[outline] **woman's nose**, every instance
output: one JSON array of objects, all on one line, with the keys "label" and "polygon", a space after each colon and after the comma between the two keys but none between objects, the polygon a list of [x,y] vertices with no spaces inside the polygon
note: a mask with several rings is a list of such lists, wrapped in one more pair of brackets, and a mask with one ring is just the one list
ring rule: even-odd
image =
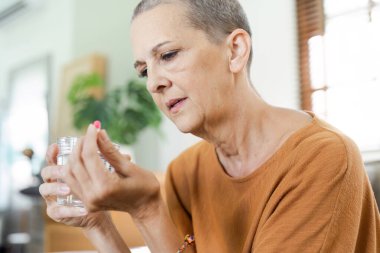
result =
[{"label": "woman's nose", "polygon": [[169,79],[164,76],[161,72],[155,69],[150,68],[148,71],[147,84],[148,91],[153,94],[154,93],[158,93],[162,92],[167,88],[171,86],[171,83]]}]

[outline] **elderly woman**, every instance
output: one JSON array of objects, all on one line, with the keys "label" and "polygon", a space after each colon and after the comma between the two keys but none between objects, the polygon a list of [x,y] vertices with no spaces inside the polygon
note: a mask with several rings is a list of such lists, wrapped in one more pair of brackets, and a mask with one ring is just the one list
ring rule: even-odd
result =
[{"label": "elderly woman", "polygon": [[[158,182],[151,173],[143,170],[115,149],[104,130],[98,131],[92,124],[79,142],[67,166],[56,166],[57,145],[51,145],[47,155],[49,166],[42,171],[45,182],[39,190],[46,200],[48,215],[55,220],[73,226],[80,226],[100,252],[129,252],[105,210],[117,210],[129,212],[152,252],[215,252],[222,253],[245,252],[380,252],[380,222],[378,209],[357,148],[350,139],[311,113],[269,106],[257,93],[250,83],[251,42],[250,29],[245,15],[237,0],[144,0],[136,7],[132,23],[132,40],[136,68],[140,75],[147,78],[147,87],[158,107],[181,131],[201,137],[203,141],[186,150],[169,165],[166,180],[167,203],[163,203]],[[83,200],[85,208],[57,206],[55,195],[74,193]],[[116,173],[106,172],[97,154],[98,148],[115,168]],[[66,184],[56,182],[56,178],[63,178]]]}]

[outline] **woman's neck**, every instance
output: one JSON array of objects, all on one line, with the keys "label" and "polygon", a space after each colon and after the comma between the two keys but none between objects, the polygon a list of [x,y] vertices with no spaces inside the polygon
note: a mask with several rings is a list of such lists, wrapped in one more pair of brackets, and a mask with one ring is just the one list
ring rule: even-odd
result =
[{"label": "woman's neck", "polygon": [[214,144],[220,162],[227,174],[233,177],[243,177],[251,173],[258,168],[275,153],[275,152],[286,140],[292,133],[309,122],[311,117],[304,113],[282,108],[274,107],[264,102],[254,90],[250,88],[239,94],[231,94],[228,101],[223,109],[223,114],[219,120],[214,120],[214,123],[208,124],[206,123],[202,132],[198,136]]},{"label": "woman's neck", "polygon": [[234,177],[246,173],[245,168],[252,167],[260,154],[262,145],[268,141],[265,133],[267,126],[268,114],[272,107],[265,103],[251,87],[247,87],[247,89],[239,94],[229,94],[228,100],[225,104],[223,109],[221,110],[222,114],[211,122],[206,122],[201,131],[197,135],[211,143],[216,147],[216,151],[220,161],[227,173]]}]

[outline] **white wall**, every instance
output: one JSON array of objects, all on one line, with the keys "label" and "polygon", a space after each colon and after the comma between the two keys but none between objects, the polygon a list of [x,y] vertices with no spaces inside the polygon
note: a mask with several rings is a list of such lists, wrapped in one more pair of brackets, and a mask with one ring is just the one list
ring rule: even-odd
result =
[{"label": "white wall", "polygon": [[96,52],[104,54],[107,58],[107,82],[111,88],[120,85],[125,84],[128,79],[135,77],[135,72],[133,66],[132,50],[130,44],[130,22],[135,5],[140,1],[136,0],[106,0],[76,0],[74,27],[73,46],[73,52],[75,57],[79,57]]},{"label": "white wall", "polygon": [[[56,101],[56,88],[59,85],[61,66],[69,61],[72,56],[71,52],[73,19],[73,0],[59,1],[50,1],[42,0],[40,4],[32,8],[26,10],[14,18],[8,21],[0,23],[0,104],[5,104],[8,93],[8,89],[9,73],[16,68],[34,61],[48,55],[51,57],[52,83],[52,97],[51,101]],[[50,105],[53,112],[57,110],[55,102]],[[54,121],[58,114],[54,113],[51,120]]]},{"label": "white wall", "polygon": [[298,60],[296,10],[295,1],[291,0],[274,0],[270,1],[260,0],[239,0],[246,11],[248,18],[250,22],[253,35],[253,51],[254,55],[251,73],[253,84],[264,99],[274,105],[299,109]]}]

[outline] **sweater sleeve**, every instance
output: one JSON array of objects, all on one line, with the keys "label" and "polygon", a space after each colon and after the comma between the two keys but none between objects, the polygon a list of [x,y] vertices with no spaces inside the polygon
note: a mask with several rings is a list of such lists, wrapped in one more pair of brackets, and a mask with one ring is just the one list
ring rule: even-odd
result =
[{"label": "sweater sleeve", "polygon": [[[292,252],[332,252],[336,253],[357,252],[376,252],[376,223],[379,217],[376,203],[370,202],[373,198],[371,189],[357,150],[347,146],[345,142],[340,143],[331,143],[319,149],[314,150],[304,155],[304,159],[299,160],[303,165],[289,173],[273,193],[273,201],[268,202],[268,207],[264,213],[262,220],[254,240],[252,252],[259,253]],[[360,237],[366,237],[364,242],[371,241],[366,245],[360,245]]]},{"label": "sweater sleeve", "polygon": [[189,197],[188,192],[186,177],[182,176],[180,170],[176,170],[175,161],[173,161],[169,166],[166,174],[165,185],[165,189],[168,207],[170,215],[172,219],[178,230],[183,237],[187,234],[193,234],[193,230],[191,217],[190,210],[190,206],[188,202]]}]

